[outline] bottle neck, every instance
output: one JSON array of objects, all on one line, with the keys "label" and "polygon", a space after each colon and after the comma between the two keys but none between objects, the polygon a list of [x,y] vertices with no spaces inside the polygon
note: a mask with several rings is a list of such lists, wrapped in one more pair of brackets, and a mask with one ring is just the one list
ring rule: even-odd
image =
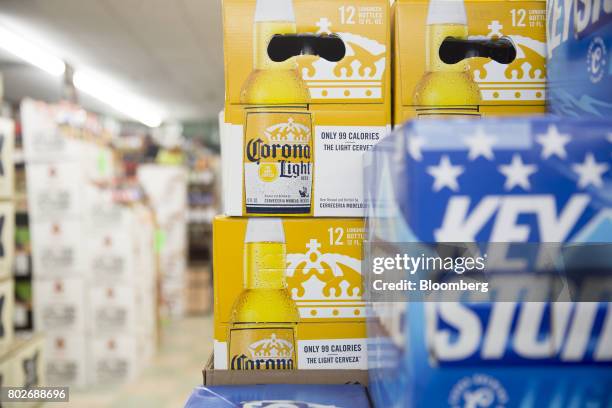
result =
[{"label": "bottle neck", "polygon": [[282,62],[275,62],[270,59],[268,55],[268,45],[272,37],[276,34],[297,34],[296,23],[288,21],[279,21],[277,22],[256,22],[254,25],[253,48],[254,52],[253,59],[254,70],[291,70],[297,68],[296,59],[292,58]]},{"label": "bottle neck", "polygon": [[284,243],[272,242],[261,242],[257,243],[245,243],[244,273],[244,284],[246,289],[271,289],[273,290],[286,289],[286,280],[285,276],[286,270],[286,246]]},{"label": "bottle neck", "polygon": [[465,60],[455,64],[446,64],[440,59],[439,51],[443,41],[448,37],[467,39],[468,35],[468,29],[466,25],[460,24],[434,24],[426,26],[426,72],[464,72],[469,70],[469,65]]}]

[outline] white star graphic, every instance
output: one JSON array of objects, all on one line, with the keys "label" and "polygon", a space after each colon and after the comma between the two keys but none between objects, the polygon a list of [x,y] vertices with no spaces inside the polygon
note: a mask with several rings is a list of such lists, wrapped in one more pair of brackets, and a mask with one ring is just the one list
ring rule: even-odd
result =
[{"label": "white star graphic", "polygon": [[612,133],[608,133],[607,138],[608,142],[612,143]]},{"label": "white star graphic", "polygon": [[610,167],[608,164],[596,162],[594,155],[590,153],[585,156],[585,161],[581,164],[576,164],[572,166],[573,170],[579,176],[578,185],[579,188],[584,188],[590,185],[594,185],[596,187],[602,187],[604,183],[603,184],[602,176],[608,171]]},{"label": "white star graphic", "polygon": [[542,145],[542,158],[547,159],[554,155],[562,159],[567,158],[567,153],[565,147],[571,140],[570,136],[566,134],[560,134],[556,126],[550,125],[546,134],[540,135],[536,138],[537,142]]},{"label": "white star graphic", "polygon": [[502,36],[501,29],[502,31],[503,27],[498,20],[493,20],[490,25],[486,27],[491,31],[488,33],[488,37],[497,36]]},{"label": "white star graphic", "polygon": [[317,33],[318,34],[323,34],[321,33],[329,34],[331,33],[330,29],[332,25],[331,21],[329,19],[325,18],[321,18],[316,24],[316,25],[319,29]]},{"label": "white star graphic", "polygon": [[514,154],[511,164],[498,166],[498,170],[507,178],[504,187],[507,191],[511,191],[514,187],[519,186],[525,190],[529,190],[531,186],[528,178],[537,171],[537,166],[524,164],[520,155],[518,154]]},{"label": "white star graphic", "polygon": [[446,187],[447,187],[453,191],[458,191],[459,185],[457,179],[464,171],[464,166],[453,166],[448,155],[442,156],[438,166],[428,166],[427,171],[435,179],[433,189],[436,193]]},{"label": "white star graphic", "polygon": [[464,143],[469,147],[469,152],[468,156],[470,160],[474,160],[481,156],[489,160],[494,160],[493,146],[497,140],[495,137],[487,135],[481,127],[478,128],[475,134],[471,136],[464,139]]},{"label": "white star graphic", "polygon": [[408,142],[407,149],[408,147],[408,152],[413,159],[417,161],[421,161],[423,157],[422,154],[422,148],[425,144],[424,138],[418,135],[411,133],[408,137]]}]

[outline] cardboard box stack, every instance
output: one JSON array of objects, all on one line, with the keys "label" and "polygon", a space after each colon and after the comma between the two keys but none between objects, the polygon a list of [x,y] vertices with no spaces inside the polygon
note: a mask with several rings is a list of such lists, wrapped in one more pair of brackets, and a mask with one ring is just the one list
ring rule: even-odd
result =
[{"label": "cardboard box stack", "polygon": [[81,387],[109,382],[120,382],[133,378],[150,359],[157,345],[156,300],[156,260],[154,252],[154,220],[151,211],[138,201],[128,204],[116,201],[113,186],[115,169],[110,141],[112,128],[104,126],[98,118],[70,105],[50,105],[25,99],[21,108],[31,234],[32,238],[34,328],[47,334],[46,373],[50,384]]},{"label": "cardboard box stack", "polygon": [[[14,256],[14,227],[15,223],[14,202],[14,144],[15,126],[12,120],[0,117],[0,286],[0,380],[2,386],[27,387],[41,386],[45,385],[44,373],[41,369],[44,349],[43,341],[40,336],[15,336],[13,319],[14,307],[14,280],[13,276]],[[27,404],[23,406],[32,406]]]},{"label": "cardboard box stack", "polygon": [[161,278],[161,301],[164,308],[163,313],[168,316],[182,316],[186,312],[187,272],[187,216],[188,210],[187,199],[188,195],[187,188],[188,175],[184,167],[147,164],[138,168],[138,179],[145,193],[149,204],[154,211],[157,225],[156,238],[156,248],[158,252]]},{"label": "cardboard box stack", "polygon": [[[226,93],[225,112],[220,116],[224,207],[225,216],[216,219],[213,226],[213,258],[215,321],[214,370],[206,370],[205,383],[258,382],[264,374],[266,382],[302,382],[306,379],[286,370],[327,370],[318,376],[332,382],[349,378],[355,382],[366,367],[365,306],[362,299],[361,272],[364,206],[362,175],[362,156],[391,129],[390,65],[390,12],[388,0],[358,1],[349,5],[339,1],[297,0],[243,2],[231,0],[223,3]],[[224,370],[254,370],[268,370],[250,377],[245,372],[224,376]],[[327,375],[338,369],[352,375]],[[285,370],[285,374],[274,377],[274,370]]]}]

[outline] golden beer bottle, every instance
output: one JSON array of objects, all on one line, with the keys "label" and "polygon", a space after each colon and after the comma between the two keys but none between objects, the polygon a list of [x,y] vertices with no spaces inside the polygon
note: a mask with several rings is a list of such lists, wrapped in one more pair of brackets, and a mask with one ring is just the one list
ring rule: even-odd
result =
[{"label": "golden beer bottle", "polygon": [[296,344],[299,313],[286,284],[286,247],[282,220],[275,218],[252,218],[248,220],[244,250],[244,289],[234,303],[230,320],[228,338],[228,367],[232,370],[286,370],[297,369]]},{"label": "golden beer bottle", "polygon": [[268,47],[274,35],[297,34],[292,0],[257,0],[253,28],[253,68],[241,91],[241,103],[245,105],[244,174],[244,212],[248,215],[284,214],[295,215],[307,215],[311,213],[313,168],[312,119],[307,107],[310,100],[309,90],[298,71],[295,56],[276,63],[268,56]]},{"label": "golden beer bottle", "polygon": [[426,72],[417,85],[414,93],[413,102],[416,107],[418,117],[433,117],[451,115],[458,116],[478,116],[481,98],[478,86],[474,80],[466,58],[454,64],[448,64],[442,61],[439,50],[445,39],[452,38],[467,40],[468,34],[467,17],[463,0],[430,0],[427,19],[426,34]]}]

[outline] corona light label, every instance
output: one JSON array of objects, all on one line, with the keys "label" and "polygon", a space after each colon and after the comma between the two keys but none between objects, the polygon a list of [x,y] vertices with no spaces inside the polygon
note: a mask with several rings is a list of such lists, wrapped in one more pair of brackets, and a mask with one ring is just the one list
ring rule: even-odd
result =
[{"label": "corona light label", "polygon": [[[412,118],[506,115],[544,113],[546,102],[546,39],[545,22],[546,18],[545,1],[535,0],[496,0],[484,2],[475,0],[397,0],[395,4],[394,22],[395,30],[395,67],[397,90],[394,97],[394,124],[399,125]],[[414,41],[404,41],[407,37]]]},{"label": "corona light label", "polygon": [[256,111],[247,113],[244,164],[246,213],[251,214],[273,214],[277,213],[298,214],[309,214],[311,209],[312,173],[313,154],[312,149],[311,120],[309,113],[296,111],[292,112]]},{"label": "corona light label", "polygon": [[363,217],[366,205],[363,195],[363,156],[391,130],[390,60],[390,6],[388,0],[360,0],[353,4],[338,0],[321,1],[317,0],[225,0],[223,6],[225,65],[225,108],[220,119],[224,215],[233,216],[306,217]]},{"label": "corona light label", "polygon": [[[218,217],[214,222],[213,230],[214,238],[215,343],[214,352],[216,369],[244,370],[339,369],[366,369],[365,303],[363,299],[361,267],[361,251],[365,225],[362,219],[309,218],[276,218],[266,217],[252,218]],[[245,237],[244,242],[234,238]]]}]

